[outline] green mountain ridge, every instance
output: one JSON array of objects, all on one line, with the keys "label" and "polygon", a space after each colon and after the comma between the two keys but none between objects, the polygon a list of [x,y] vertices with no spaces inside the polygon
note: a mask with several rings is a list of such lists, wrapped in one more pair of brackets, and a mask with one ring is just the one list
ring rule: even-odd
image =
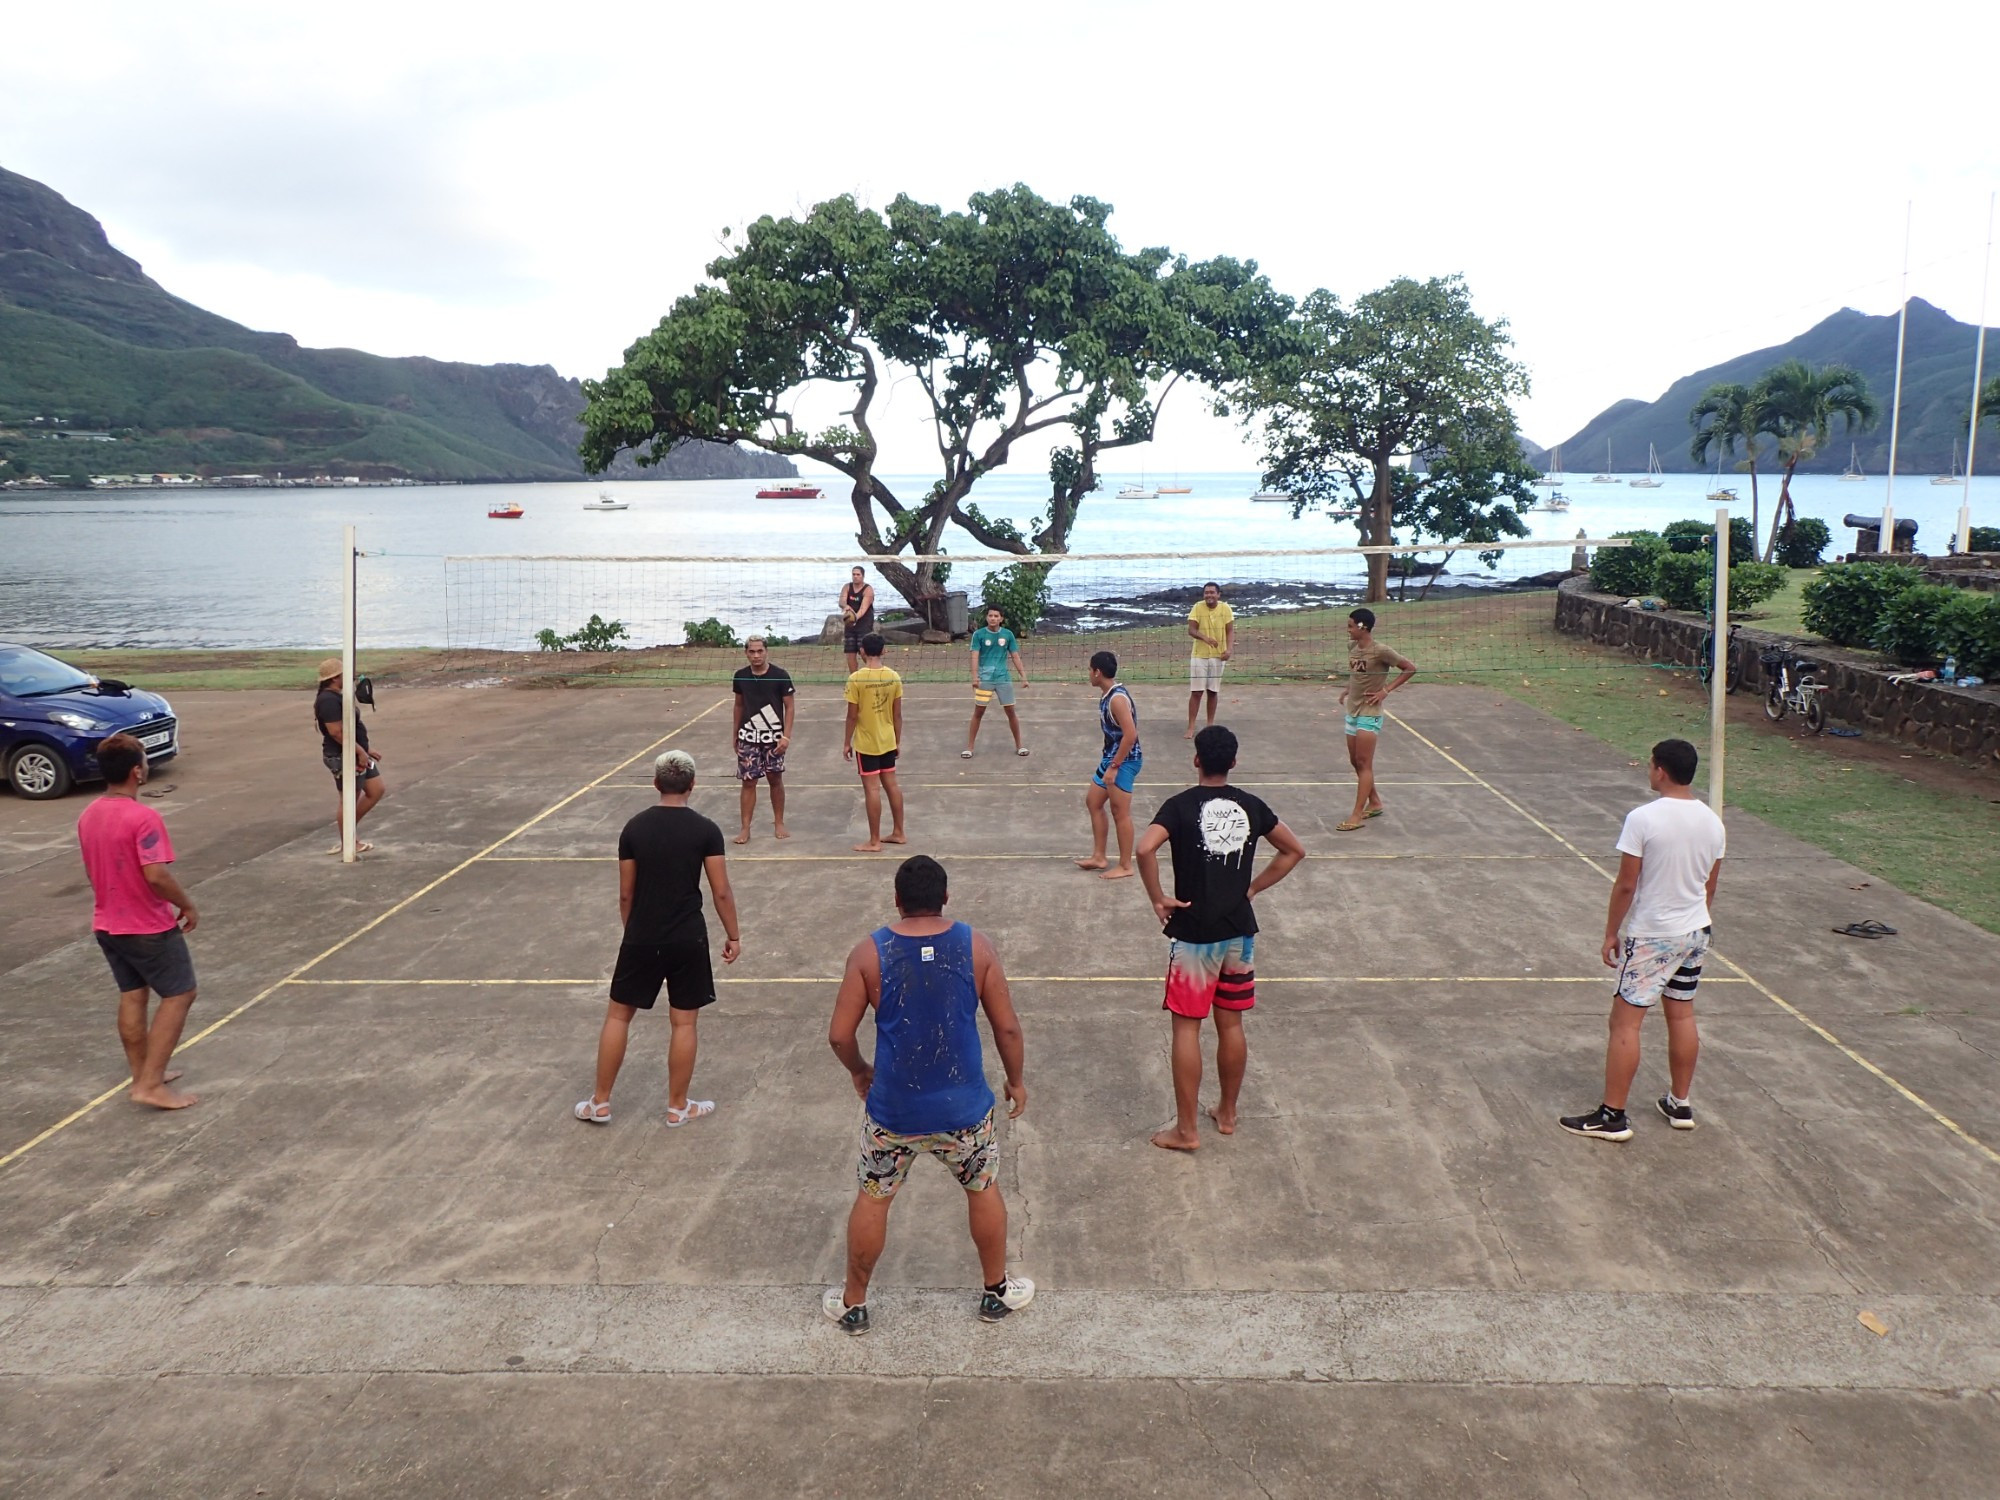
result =
[{"label": "green mountain ridge", "polygon": [[[1864,470],[1879,477],[1887,471],[1898,318],[1842,309],[1787,343],[1747,353],[1678,380],[1655,402],[1626,399],[1615,402],[1560,444],[1565,470],[1587,475],[1604,465],[1607,438],[1611,444],[1612,472],[1635,472],[1644,468],[1648,443],[1655,445],[1664,470],[1689,473],[1702,468],[1691,459],[1688,413],[1707,386],[1720,382],[1752,383],[1779,362],[1796,357],[1816,366],[1842,362],[1860,371],[1881,408],[1881,421],[1863,433],[1835,430],[1826,448],[1798,466],[1801,473],[1838,473],[1846,467],[1852,445]],[[1897,470],[1899,476],[1947,473],[1956,443],[1963,458],[1978,329],[1915,297],[1909,304]],[[1987,421],[1980,432],[1981,471],[1991,471],[2000,460],[2000,433]],[[2000,374],[2000,331],[1988,329],[1986,375]],[[1547,465],[1552,449],[1535,449],[1532,460]],[[1768,440],[1760,449],[1760,470],[1773,466],[1762,456],[1772,450]]]},{"label": "green mountain ridge", "polygon": [[[122,441],[103,446],[0,436],[0,463],[12,456],[33,472],[59,476],[83,467],[98,472],[258,472],[471,480],[580,479],[581,387],[549,366],[483,365],[305,347],[286,334],[254,331],[174,297],[109,242],[99,222],[41,183],[0,168],[0,426],[32,432],[35,417],[63,417],[70,425],[118,429]],[[781,477],[797,472],[787,460],[726,445],[689,444],[649,469],[623,459],[611,472],[617,478]]]}]

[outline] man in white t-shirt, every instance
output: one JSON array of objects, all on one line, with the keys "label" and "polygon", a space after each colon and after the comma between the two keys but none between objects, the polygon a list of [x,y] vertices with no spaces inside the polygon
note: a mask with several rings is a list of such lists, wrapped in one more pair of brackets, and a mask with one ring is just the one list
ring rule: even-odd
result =
[{"label": "man in white t-shirt", "polygon": [[1619,971],[1611,1009],[1603,1101],[1595,1111],[1558,1120],[1563,1129],[1587,1137],[1623,1143],[1633,1135],[1625,1108],[1640,1059],[1641,1024],[1646,1011],[1662,1000],[1668,1029],[1670,1089],[1656,1104],[1673,1129],[1692,1130],[1695,1121],[1688,1098],[1699,1046],[1692,1001],[1711,938],[1711,908],[1727,837],[1721,819],[1692,793],[1698,757],[1693,744],[1672,738],[1653,747],[1648,780],[1658,799],[1628,813],[1616,846],[1623,858],[1609,902],[1602,952],[1603,962]]}]

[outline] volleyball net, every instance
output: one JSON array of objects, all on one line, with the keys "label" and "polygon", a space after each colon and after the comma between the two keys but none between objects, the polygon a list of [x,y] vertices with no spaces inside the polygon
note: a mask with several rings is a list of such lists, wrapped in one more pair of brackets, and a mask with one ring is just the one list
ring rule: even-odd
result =
[{"label": "volleyball net", "polygon": [[[505,658],[504,671],[676,681],[724,682],[741,662],[750,635],[765,636],[775,659],[802,682],[839,682],[847,672],[841,595],[857,565],[874,591],[875,625],[887,644],[886,661],[911,681],[958,681],[967,678],[967,637],[994,604],[1018,636],[1029,672],[1055,680],[1081,680],[1090,654],[1108,648],[1131,681],[1184,680],[1196,642],[1188,626],[1207,584],[1215,583],[1234,620],[1228,672],[1234,681],[1321,680],[1346,671],[1348,614],[1367,594],[1369,548],[1027,556],[985,553],[928,557],[511,555],[447,557],[443,585],[447,650]],[[1388,549],[1390,599],[1374,604],[1377,637],[1420,665],[1431,680],[1615,663],[1554,630],[1553,588],[1594,549],[1623,542],[1587,539]]]}]

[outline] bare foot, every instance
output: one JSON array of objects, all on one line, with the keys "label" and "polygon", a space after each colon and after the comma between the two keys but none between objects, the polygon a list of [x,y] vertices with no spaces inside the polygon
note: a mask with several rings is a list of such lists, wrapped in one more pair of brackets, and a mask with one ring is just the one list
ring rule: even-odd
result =
[{"label": "bare foot", "polygon": [[788,829],[781,823],[775,825],[774,833],[776,838],[780,840],[788,839],[790,835]]},{"label": "bare foot", "polygon": [[1237,1112],[1233,1107],[1225,1113],[1218,1104],[1205,1110],[1206,1115],[1215,1122],[1218,1132],[1224,1135],[1231,1135],[1235,1133],[1237,1121]]},{"label": "bare foot", "polygon": [[183,1075],[183,1070],[175,1069],[166,1073],[163,1078],[163,1083],[172,1083],[180,1079]]},{"label": "bare foot", "polygon": [[1088,871],[1101,871],[1107,868],[1108,860],[1104,858],[1094,857],[1077,859],[1072,861],[1078,869]]},{"label": "bare foot", "polygon": [[731,841],[738,845],[748,844],[750,837],[750,832],[748,828],[745,828]]},{"label": "bare foot", "polygon": [[157,1087],[145,1089],[134,1087],[129,1095],[133,1102],[162,1110],[176,1110],[192,1106],[198,1102],[198,1095],[168,1088],[163,1084]]},{"label": "bare foot", "polygon": [[895,832],[885,838],[884,842],[888,844],[901,845],[908,843],[906,835],[900,832]]},{"label": "bare foot", "polygon": [[1120,866],[1115,868],[1104,869],[1099,878],[1107,880],[1113,880],[1133,877],[1136,872],[1134,868]]},{"label": "bare foot", "polygon": [[1150,1138],[1150,1144],[1163,1149],[1191,1153],[1199,1149],[1199,1138],[1193,1134],[1183,1136],[1177,1129],[1172,1127],[1155,1132]]},{"label": "bare foot", "polygon": [[879,842],[867,842],[852,846],[855,852],[882,852],[883,845]]},{"label": "bare foot", "polygon": [[1195,734],[1195,730],[1191,725],[1183,736],[1184,740],[1192,740]]}]

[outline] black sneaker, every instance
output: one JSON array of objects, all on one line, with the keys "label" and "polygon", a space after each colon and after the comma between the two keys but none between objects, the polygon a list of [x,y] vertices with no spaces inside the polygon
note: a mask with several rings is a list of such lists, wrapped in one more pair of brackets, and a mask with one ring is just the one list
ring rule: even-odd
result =
[{"label": "black sneaker", "polygon": [[822,1304],[823,1312],[845,1333],[856,1336],[867,1333],[870,1325],[868,1309],[865,1303],[850,1307],[844,1304],[844,1287],[830,1287],[823,1294]]},{"label": "black sneaker", "polygon": [[983,1291],[978,1314],[981,1321],[989,1323],[999,1322],[1012,1312],[1029,1305],[1035,1294],[1035,1283],[1029,1279],[1008,1274],[999,1292],[988,1290]]},{"label": "black sneaker", "polygon": [[1674,1104],[1670,1096],[1661,1096],[1656,1102],[1660,1113],[1676,1130],[1691,1130],[1696,1127],[1691,1104]]},{"label": "black sneaker", "polygon": [[1601,1104],[1595,1111],[1579,1116],[1558,1118],[1560,1126],[1567,1131],[1585,1137],[1617,1142],[1629,1141],[1633,1133],[1625,1111],[1614,1111]]}]

